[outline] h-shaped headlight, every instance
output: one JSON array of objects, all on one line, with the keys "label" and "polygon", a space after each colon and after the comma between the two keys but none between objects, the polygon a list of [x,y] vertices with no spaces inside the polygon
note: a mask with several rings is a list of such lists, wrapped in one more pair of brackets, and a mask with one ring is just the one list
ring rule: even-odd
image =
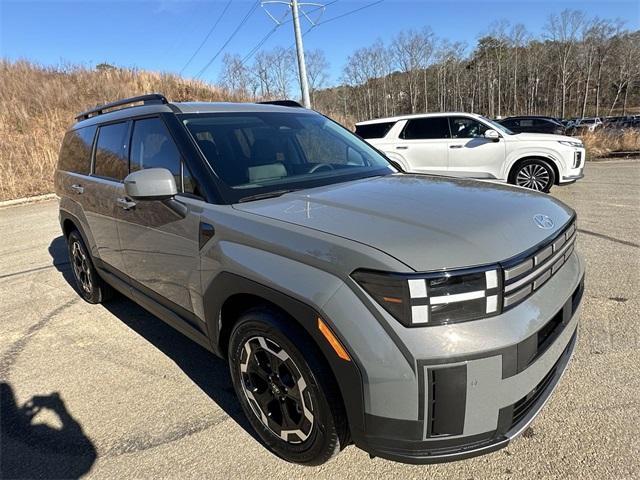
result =
[{"label": "h-shaped headlight", "polygon": [[405,326],[416,326],[437,325],[460,322],[489,317],[501,313],[502,307],[502,273],[498,266],[492,267],[428,273],[410,274],[389,273],[367,270],[356,270],[351,277],[380,305]]}]

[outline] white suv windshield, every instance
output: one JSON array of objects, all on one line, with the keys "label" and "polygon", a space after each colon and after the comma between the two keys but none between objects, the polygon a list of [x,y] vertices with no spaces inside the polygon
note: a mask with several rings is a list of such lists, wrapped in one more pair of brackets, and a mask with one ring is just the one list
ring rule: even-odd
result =
[{"label": "white suv windshield", "polygon": [[396,172],[386,159],[373,148],[353,134],[330,120],[318,114],[302,111],[298,113],[263,112],[199,114],[185,117],[184,123],[217,175],[227,186],[236,191],[245,191],[241,195],[305,188],[308,182],[327,184],[358,178]]}]

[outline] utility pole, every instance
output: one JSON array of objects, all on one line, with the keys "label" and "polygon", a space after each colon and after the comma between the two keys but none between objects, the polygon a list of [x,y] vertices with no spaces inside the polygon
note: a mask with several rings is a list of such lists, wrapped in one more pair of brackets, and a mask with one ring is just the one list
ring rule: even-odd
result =
[{"label": "utility pole", "polygon": [[[304,2],[299,4],[298,0],[265,0],[260,3],[264,7],[268,4],[283,4],[288,6],[291,10],[294,32],[300,85],[303,103],[305,108],[311,108],[309,89],[301,30],[300,25],[300,13],[299,6],[311,6],[315,7],[314,11],[321,10],[319,15],[314,21],[303,9],[302,14],[313,27],[319,19],[325,11],[325,5],[318,3]],[[278,26],[282,25],[286,15],[278,19],[265,8],[267,14]]]},{"label": "utility pole", "polygon": [[297,54],[298,66],[301,89],[302,96],[304,107],[310,109],[311,105],[305,59],[301,32],[300,27],[298,5],[298,0],[292,0],[290,4],[292,12],[295,39]]}]

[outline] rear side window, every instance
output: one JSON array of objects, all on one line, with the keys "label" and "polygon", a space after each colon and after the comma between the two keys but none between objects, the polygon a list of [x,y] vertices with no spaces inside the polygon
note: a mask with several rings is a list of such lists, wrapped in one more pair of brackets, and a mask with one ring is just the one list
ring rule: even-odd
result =
[{"label": "rear side window", "polygon": [[121,181],[125,178],[128,173],[128,164],[126,150],[128,141],[127,137],[129,129],[127,123],[119,123],[99,127],[95,158],[94,175]]},{"label": "rear side window", "polygon": [[447,117],[430,117],[428,118],[421,118],[408,120],[400,136],[402,139],[446,139],[450,137],[449,127]]},{"label": "rear side window", "polygon": [[95,125],[70,131],[65,135],[59,157],[58,169],[70,172],[88,175],[90,173],[91,157],[91,153],[96,129]]},{"label": "rear side window", "polygon": [[395,123],[396,122],[381,122],[379,123],[370,124],[362,125],[356,125],[355,133],[362,138],[365,139],[383,138],[388,133]]}]

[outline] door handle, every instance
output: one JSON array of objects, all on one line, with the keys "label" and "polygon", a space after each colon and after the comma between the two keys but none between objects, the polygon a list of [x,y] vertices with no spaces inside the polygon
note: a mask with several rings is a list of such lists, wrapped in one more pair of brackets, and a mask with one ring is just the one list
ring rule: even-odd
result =
[{"label": "door handle", "polygon": [[463,145],[450,145],[449,148],[454,149],[458,149],[463,148]]},{"label": "door handle", "polygon": [[84,191],[84,187],[78,184],[72,184],[70,188],[75,192],[78,194],[82,194]]},{"label": "door handle", "polygon": [[124,198],[120,197],[122,198],[117,198],[116,202],[122,209],[126,210],[130,210],[134,208],[136,206],[136,202],[132,201],[126,199],[128,198]]},{"label": "door handle", "polygon": [[397,146],[396,149],[408,149],[408,146]]}]

